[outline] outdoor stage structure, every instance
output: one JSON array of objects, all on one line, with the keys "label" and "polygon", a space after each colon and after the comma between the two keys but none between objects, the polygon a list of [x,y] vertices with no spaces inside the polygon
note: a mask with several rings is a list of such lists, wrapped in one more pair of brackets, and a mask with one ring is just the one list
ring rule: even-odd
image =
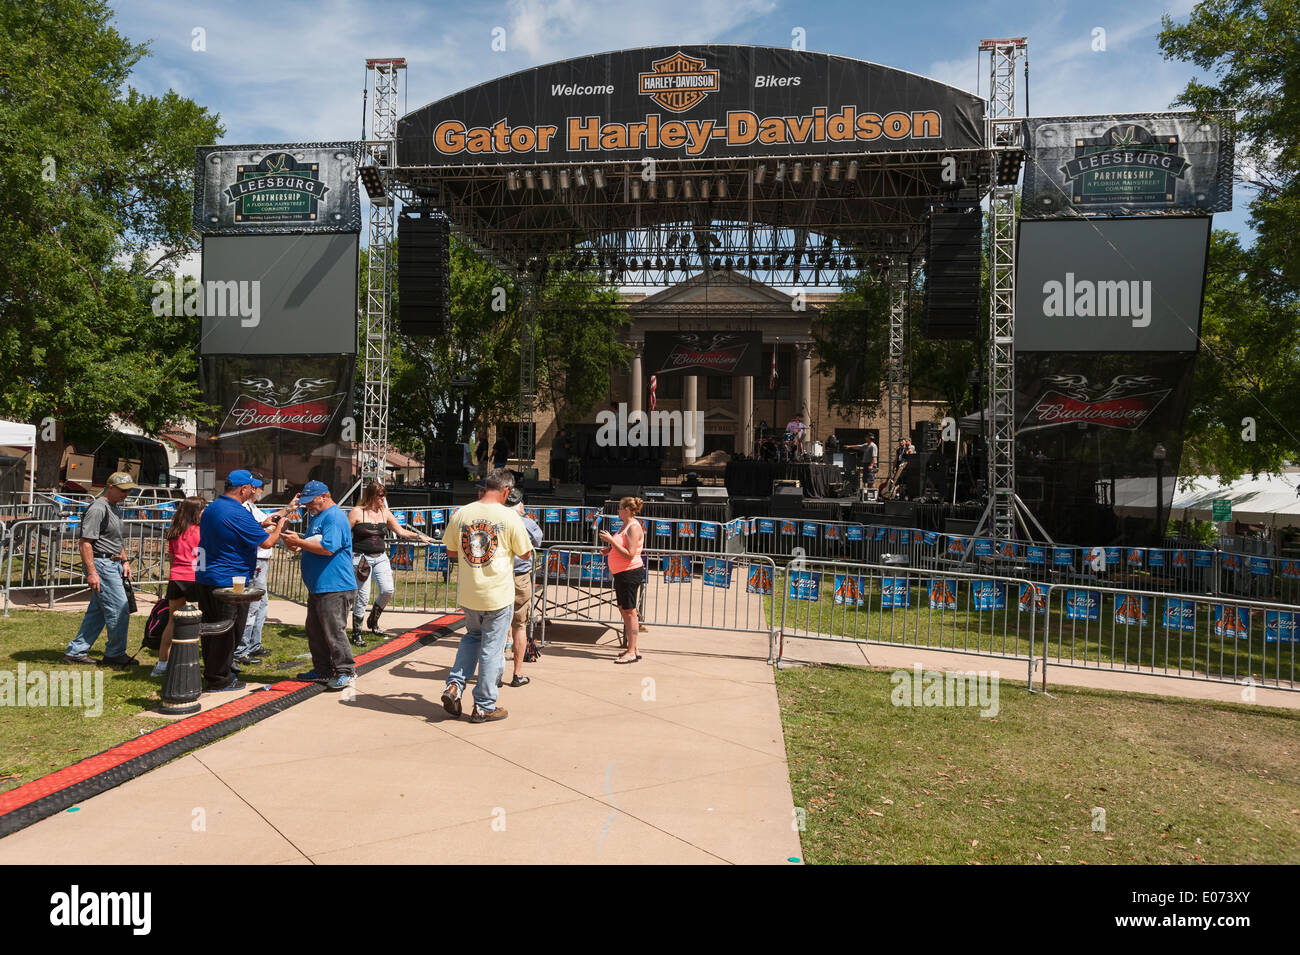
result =
[{"label": "outdoor stage structure", "polygon": [[[367,107],[359,176],[370,198],[367,269],[360,312],[363,359],[359,470],[379,470],[387,447],[388,359],[397,269],[390,243],[404,226],[419,221],[421,235],[450,230],[522,284],[525,296],[517,458],[532,460],[536,401],[534,342],[537,290],[549,270],[564,269],[614,286],[669,286],[695,276],[743,276],[780,288],[838,287],[867,270],[885,279],[891,291],[886,396],[888,433],[881,456],[908,432],[907,299],[915,278],[924,276],[929,337],[976,339],[987,352],[988,390],[983,416],[987,505],[979,531],[1000,538],[1043,538],[1068,532],[1068,512],[1082,501],[1104,503],[1106,483],[1163,469],[1172,493],[1192,364],[1197,352],[1209,214],[1231,208],[1232,147],[1214,122],[1185,113],[1031,119],[1017,114],[1028,99],[1027,43],[1022,37],[982,41],[988,59],[989,99],[877,63],[797,50],[717,45],[633,49],[556,62],[494,80],[400,115],[406,61],[396,58],[367,60]],[[681,332],[748,331],[743,322],[682,312]],[[988,228],[973,230],[988,264],[987,293],[960,217],[981,216],[986,201]],[[441,331],[446,301],[415,317],[422,333]],[[445,283],[446,265],[433,262],[419,272],[422,293]],[[205,207],[195,211],[207,251],[215,225]],[[235,201],[207,190],[207,200],[224,210]],[[236,232],[258,230],[260,224],[221,222]],[[213,394],[221,374],[206,378]]]}]

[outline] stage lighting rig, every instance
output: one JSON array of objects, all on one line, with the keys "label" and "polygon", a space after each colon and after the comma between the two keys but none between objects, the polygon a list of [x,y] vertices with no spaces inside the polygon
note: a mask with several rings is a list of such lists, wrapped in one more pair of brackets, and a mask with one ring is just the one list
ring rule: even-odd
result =
[{"label": "stage lighting rig", "polygon": [[373,165],[366,165],[359,168],[360,178],[368,197],[372,200],[383,198],[387,195],[377,167]]},{"label": "stage lighting rig", "polygon": [[1021,149],[1011,149],[1000,152],[998,157],[997,178],[997,186],[1014,186],[1019,179],[1022,166],[1025,159],[1025,151]]}]

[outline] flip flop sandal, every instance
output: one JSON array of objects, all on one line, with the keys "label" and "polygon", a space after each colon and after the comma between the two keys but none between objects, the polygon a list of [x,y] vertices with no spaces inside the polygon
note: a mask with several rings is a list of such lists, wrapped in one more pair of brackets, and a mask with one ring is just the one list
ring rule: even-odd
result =
[{"label": "flip flop sandal", "polygon": [[614,663],[619,665],[635,663],[642,659],[641,655],[636,655],[633,659],[628,659],[616,658]]}]

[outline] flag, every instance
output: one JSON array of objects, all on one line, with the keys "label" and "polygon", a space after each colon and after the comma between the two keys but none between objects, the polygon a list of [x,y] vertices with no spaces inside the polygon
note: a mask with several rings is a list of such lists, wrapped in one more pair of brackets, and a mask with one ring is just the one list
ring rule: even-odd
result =
[{"label": "flag", "polygon": [[772,352],[772,358],[769,383],[769,390],[776,391],[778,374],[777,373],[776,348],[774,344]]},{"label": "flag", "polygon": [[656,410],[657,402],[656,394],[657,390],[657,375],[651,375],[649,383],[649,407],[650,411]]}]

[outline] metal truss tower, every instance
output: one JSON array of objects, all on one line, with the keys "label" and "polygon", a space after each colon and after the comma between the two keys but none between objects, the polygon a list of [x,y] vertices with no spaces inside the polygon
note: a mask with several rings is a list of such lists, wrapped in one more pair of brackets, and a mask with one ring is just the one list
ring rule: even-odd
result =
[{"label": "metal truss tower", "polygon": [[887,279],[889,290],[890,327],[887,373],[887,417],[888,443],[880,452],[882,456],[892,456],[898,440],[907,436],[906,410],[908,401],[909,373],[906,348],[907,294],[911,278],[910,264],[907,256],[893,255],[889,260]]},{"label": "metal truss tower", "polygon": [[1028,58],[1025,38],[982,40],[979,49],[990,53],[990,92],[986,126],[986,143],[991,153],[993,187],[990,198],[990,301],[988,446],[987,450],[989,507],[982,527],[999,541],[1015,538],[1017,511],[1015,452],[1015,369],[1014,358],[1016,255],[1016,186],[998,184],[999,156],[1007,151],[1024,149],[1022,122],[1016,116],[1016,70]]},{"label": "metal truss tower", "polygon": [[523,304],[520,347],[520,408],[516,455],[522,467],[531,466],[535,455],[535,433],[536,383],[535,366],[537,303],[541,283],[530,278],[523,283],[524,300]]},{"label": "metal truss tower", "polygon": [[[396,232],[396,199],[390,188],[385,195],[370,198],[367,240],[368,257],[364,283],[365,293],[361,321],[361,352],[363,368],[361,433],[356,453],[360,478],[384,479],[388,446],[391,310],[397,265],[393,245]],[[367,88],[370,93],[369,136],[363,138],[363,162],[367,159],[383,173],[395,166],[395,147],[400,98],[404,88],[406,61],[400,58],[367,59]]]}]

